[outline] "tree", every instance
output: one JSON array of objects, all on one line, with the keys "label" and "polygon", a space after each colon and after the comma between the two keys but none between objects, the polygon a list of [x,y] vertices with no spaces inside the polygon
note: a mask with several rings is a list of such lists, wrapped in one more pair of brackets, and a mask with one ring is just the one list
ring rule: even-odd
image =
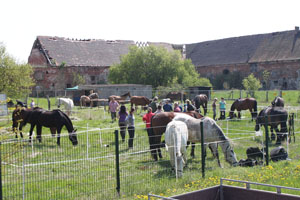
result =
[{"label": "tree", "polygon": [[265,84],[265,89],[269,89],[269,86],[268,88],[269,84],[269,82],[268,84],[270,76],[270,72],[266,70],[264,70],[263,73],[263,80]]},{"label": "tree", "polygon": [[32,78],[33,70],[31,66],[27,64],[20,64],[16,63],[15,59],[10,56],[6,53],[6,49],[0,42],[0,93],[4,93],[8,96],[17,98],[22,97],[30,93],[31,91],[31,87],[34,86],[34,82]]},{"label": "tree", "polygon": [[75,72],[72,72],[73,80],[73,85],[76,86],[82,84],[86,83],[85,82],[85,80],[83,76]]},{"label": "tree", "polygon": [[130,48],[129,53],[121,58],[121,63],[114,65],[110,67],[109,74],[108,78],[110,83],[123,83],[142,84],[151,85],[155,88],[162,86],[166,87],[176,83],[183,85],[184,87],[191,86],[199,85],[206,86],[211,86],[209,80],[204,78],[200,78],[199,74],[196,71],[194,66],[190,60],[183,60],[179,52],[177,51],[169,51],[162,47],[151,46],[140,48],[134,46]]},{"label": "tree", "polygon": [[251,73],[249,76],[244,79],[243,79],[242,83],[244,87],[253,98],[255,94],[255,91],[261,88],[262,86],[259,80],[255,78],[255,76]]}]

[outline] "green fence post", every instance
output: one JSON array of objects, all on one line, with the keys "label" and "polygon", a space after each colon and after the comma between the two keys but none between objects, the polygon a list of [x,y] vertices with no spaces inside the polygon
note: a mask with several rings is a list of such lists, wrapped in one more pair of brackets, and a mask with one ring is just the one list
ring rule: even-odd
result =
[{"label": "green fence post", "polygon": [[4,199],[3,198],[2,187],[2,161],[1,150],[2,146],[1,148],[2,144],[0,141],[0,200]]},{"label": "green fence post", "polygon": [[120,172],[119,157],[119,143],[118,134],[118,130],[115,130],[115,152],[116,158],[115,163],[116,161],[116,181],[117,185],[116,189],[118,193],[119,197],[120,195]]},{"label": "green fence post", "polygon": [[268,167],[269,163],[269,141],[268,126],[268,119],[266,115],[265,117],[265,126],[264,124],[265,128],[266,143],[265,146],[266,144],[266,164]]},{"label": "green fence post", "polygon": [[201,156],[202,160],[201,158],[202,162],[202,178],[205,178],[205,154],[204,156],[205,152],[204,145],[204,141],[203,126],[203,121],[200,122],[201,139]]}]

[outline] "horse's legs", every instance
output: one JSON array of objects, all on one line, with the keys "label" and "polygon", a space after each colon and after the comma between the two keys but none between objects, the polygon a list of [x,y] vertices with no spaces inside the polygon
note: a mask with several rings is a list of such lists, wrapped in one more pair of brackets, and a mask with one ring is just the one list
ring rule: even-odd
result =
[{"label": "horse's legs", "polygon": [[22,130],[23,124],[21,122],[19,126],[19,132],[22,139],[23,137]]},{"label": "horse's legs", "polygon": [[238,119],[241,119],[241,111],[238,111]]},{"label": "horse's legs", "polygon": [[33,130],[35,126],[34,124],[31,124],[30,130],[29,141],[31,144],[32,140],[32,136]]},{"label": "horse's legs", "polygon": [[277,126],[276,125],[275,129],[277,137],[276,142],[277,145],[280,145],[282,140],[282,134],[279,130]]},{"label": "horse's legs", "polygon": [[57,128],[57,145],[60,146],[60,135],[62,127],[63,126]]},{"label": "horse's legs", "polygon": [[195,148],[195,143],[192,142],[191,146],[192,150],[191,148],[191,154],[190,154],[192,158],[195,158],[195,152],[194,154]]},{"label": "horse's legs", "polygon": [[218,151],[218,144],[216,143],[212,143],[208,145],[213,155],[213,157],[217,159],[218,164],[220,168],[223,168],[220,162]]},{"label": "horse's legs", "polygon": [[42,142],[41,133],[42,135],[42,126],[41,125],[37,125],[37,138],[40,143]]}]

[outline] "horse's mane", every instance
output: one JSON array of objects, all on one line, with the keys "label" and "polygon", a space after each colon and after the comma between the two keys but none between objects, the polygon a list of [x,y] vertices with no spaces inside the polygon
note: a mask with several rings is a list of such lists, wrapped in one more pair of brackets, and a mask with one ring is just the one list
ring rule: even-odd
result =
[{"label": "horse's mane", "polygon": [[59,109],[54,109],[56,110],[52,110],[57,112],[65,119],[66,123],[65,125],[69,132],[72,132],[74,129],[73,125],[69,117],[63,112]]}]

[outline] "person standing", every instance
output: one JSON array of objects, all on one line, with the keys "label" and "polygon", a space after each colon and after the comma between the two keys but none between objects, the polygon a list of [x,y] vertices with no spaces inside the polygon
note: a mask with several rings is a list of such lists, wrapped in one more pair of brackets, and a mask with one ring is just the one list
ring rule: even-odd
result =
[{"label": "person standing", "polygon": [[112,122],[116,120],[116,113],[119,106],[118,102],[114,99],[116,98],[112,98],[112,99],[109,104],[109,111],[111,114],[111,116]]},{"label": "person standing", "polygon": [[155,113],[156,114],[163,112],[162,110],[162,106],[160,105],[159,104]]},{"label": "person standing", "polygon": [[128,115],[127,110],[126,112],[126,108],[123,104],[120,108],[120,110],[118,114],[119,118],[119,122],[120,132],[122,138],[122,142],[126,141],[125,140],[126,130],[127,125],[126,127],[126,121],[125,123],[126,118]]},{"label": "person standing", "polygon": [[129,139],[128,142],[128,148],[131,149],[133,148],[133,141],[135,133],[135,118],[133,112],[134,114],[135,109],[133,108],[131,108],[130,112],[126,119],[126,123],[128,126]]},{"label": "person standing", "polygon": [[216,103],[218,99],[216,98],[214,98],[212,105],[213,115],[213,119],[216,120],[216,106],[217,108]]},{"label": "person standing", "polygon": [[196,109],[191,103],[190,100],[186,100],[186,112],[193,111],[197,110]]},{"label": "person standing", "polygon": [[158,102],[157,104],[158,97],[155,96],[152,101],[149,105],[149,107],[153,108],[152,109],[152,112],[155,113],[157,109],[157,106]]},{"label": "person standing", "polygon": [[166,103],[163,107],[164,112],[169,112],[173,111],[172,105],[168,102],[170,101],[166,101]]},{"label": "person standing", "polygon": [[220,119],[219,117],[220,120],[225,119],[226,105],[226,103],[223,97],[222,96],[220,103],[219,101],[220,113]]},{"label": "person standing", "polygon": [[[152,112],[152,108],[150,107],[148,107],[148,112],[144,115],[142,120],[145,122],[146,126],[147,132],[149,139],[150,140],[151,140],[152,135],[151,122],[152,116],[156,115]],[[150,141],[149,141],[149,142],[151,145]]]},{"label": "person standing", "polygon": [[32,98],[30,105],[31,108],[34,108],[35,106],[34,98],[33,100]]},{"label": "person standing", "polygon": [[174,104],[174,112],[181,112],[181,110],[178,103],[176,101]]}]

